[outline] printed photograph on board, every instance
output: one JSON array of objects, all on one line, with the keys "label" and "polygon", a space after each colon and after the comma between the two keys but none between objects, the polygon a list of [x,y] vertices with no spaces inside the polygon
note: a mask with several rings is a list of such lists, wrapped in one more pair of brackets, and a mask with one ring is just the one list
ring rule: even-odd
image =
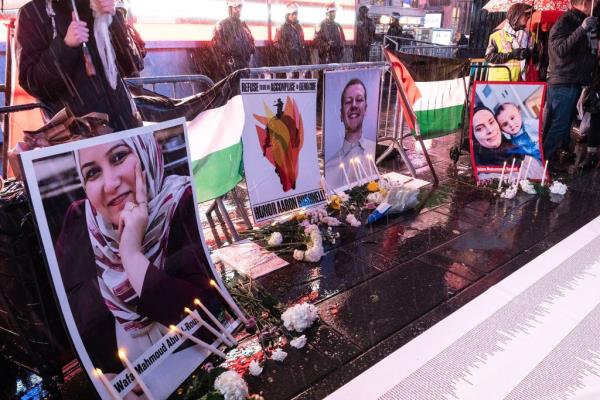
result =
[{"label": "printed photograph on board", "polygon": [[324,126],[324,175],[328,185],[333,191],[353,186],[360,181],[377,178],[374,163],[377,137],[379,106],[379,92],[381,76],[381,68],[366,69],[345,71],[329,71],[325,73]]},{"label": "printed photograph on board", "polygon": [[246,119],[242,136],[244,169],[251,207],[255,220],[259,222],[302,208],[322,204],[326,201],[324,192],[321,187],[321,177],[318,164],[316,136],[316,89],[317,81],[313,79],[263,80],[243,79],[240,85]]},{"label": "printed photograph on board", "polygon": [[541,132],[545,87],[544,83],[499,83],[475,82],[471,107],[470,142],[473,168],[477,182],[495,179],[499,179],[506,162],[505,174],[518,174],[521,168],[525,168],[521,175],[521,179],[542,180],[544,161],[541,137]]},{"label": "printed photograph on board", "polygon": [[[23,153],[21,161],[53,284],[68,331],[83,366],[102,398],[111,398],[95,372],[99,368],[120,396],[147,398],[127,367],[127,361],[135,368],[155,399],[165,399],[196,369],[209,353],[203,348],[170,329],[171,324],[209,344],[218,346],[222,340],[197,320],[211,321],[210,313],[231,331],[235,326],[234,313],[210,282],[220,282],[208,253],[200,227],[190,171],[186,132],[183,119]],[[189,315],[197,298],[204,307]]]}]

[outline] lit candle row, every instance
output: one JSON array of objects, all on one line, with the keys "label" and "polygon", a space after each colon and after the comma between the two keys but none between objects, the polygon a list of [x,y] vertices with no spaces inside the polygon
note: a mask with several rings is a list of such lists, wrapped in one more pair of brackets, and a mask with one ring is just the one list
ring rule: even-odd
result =
[{"label": "lit candle row", "polygon": [[[350,159],[349,162],[354,173],[355,180],[360,184],[366,183],[372,178],[373,174],[377,174],[377,179],[381,179],[380,175],[374,160],[371,154],[367,154],[365,157],[366,161],[369,171],[368,173],[361,160],[358,156]],[[345,163],[340,163],[339,167],[342,171],[347,187],[349,188],[351,187],[351,183],[347,173]]]},{"label": "lit candle row", "polygon": [[[195,299],[194,304],[200,308],[217,327],[219,330],[214,328],[190,309],[186,307],[183,311],[187,314],[201,326],[199,327],[204,327],[212,334],[228,346],[232,346],[237,344],[236,340],[233,336],[220,322],[213,313],[208,310],[199,299]],[[124,349],[120,349],[117,354],[149,400],[154,400],[151,392],[129,360]],[[203,341],[174,325],[170,325],[171,332],[178,334],[207,350],[223,358],[227,358],[225,354],[214,346]],[[210,284],[220,295],[230,307],[240,320],[246,324],[249,322],[248,320],[234,301],[222,291],[214,280],[210,280]],[[121,399],[114,387],[105,376],[100,369],[95,369],[96,375],[109,393],[113,400]]]}]

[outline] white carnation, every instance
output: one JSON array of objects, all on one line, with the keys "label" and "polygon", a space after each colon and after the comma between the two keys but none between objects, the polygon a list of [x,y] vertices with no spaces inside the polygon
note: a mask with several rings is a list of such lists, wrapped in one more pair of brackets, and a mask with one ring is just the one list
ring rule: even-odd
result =
[{"label": "white carnation", "polygon": [[281,233],[279,232],[273,232],[269,238],[268,241],[268,245],[271,246],[276,246],[280,245],[283,241],[283,237]]},{"label": "white carnation", "polygon": [[280,348],[278,348],[272,353],[271,358],[272,359],[276,361],[283,362],[287,356],[287,352],[284,351]]},{"label": "white carnation", "polygon": [[361,226],[361,222],[356,218],[354,214],[348,214],[346,218],[346,222],[352,226],[354,227],[358,227]]},{"label": "white carnation", "polygon": [[310,327],[318,317],[317,310],[315,306],[309,303],[304,303],[300,304],[297,304],[289,308],[282,314],[281,318],[286,329],[301,332]]},{"label": "white carnation", "polygon": [[567,185],[564,184],[558,181],[554,181],[550,187],[549,189],[551,193],[555,194],[562,195],[566,194],[567,190]]},{"label": "white carnation", "polygon": [[217,377],[214,384],[215,389],[218,391],[224,396],[225,400],[245,400],[248,396],[248,388],[246,382],[234,371],[226,371]]},{"label": "white carnation", "polygon": [[341,224],[341,222],[337,219],[335,217],[331,217],[329,216],[321,219],[321,222],[324,223],[329,226],[337,226]]},{"label": "white carnation", "polygon": [[502,198],[511,199],[515,197],[517,193],[517,187],[515,186],[509,186],[500,195]]},{"label": "white carnation", "polygon": [[304,254],[305,252],[301,250],[299,250],[295,249],[293,253],[293,257],[295,260],[302,261],[304,258]]},{"label": "white carnation", "polygon": [[260,365],[256,360],[252,360],[249,366],[249,373],[254,376],[258,376],[262,373],[263,369]]},{"label": "white carnation", "polygon": [[535,188],[531,182],[525,179],[520,181],[520,186],[522,191],[529,194],[536,194],[536,192]]},{"label": "white carnation", "polygon": [[337,192],[336,194],[339,198],[342,203],[349,201],[349,195],[344,192]]},{"label": "white carnation", "polygon": [[306,344],[307,343],[307,339],[305,335],[303,335],[290,341],[290,345],[295,348],[299,349],[303,348]]},{"label": "white carnation", "polygon": [[384,200],[384,196],[379,192],[372,192],[374,193],[370,193],[367,197],[367,201],[378,205],[379,204]]},{"label": "white carnation", "polygon": [[304,253],[304,258],[306,261],[313,262],[318,262],[322,257],[324,253],[324,250],[321,244],[318,246],[313,246],[307,249]]}]

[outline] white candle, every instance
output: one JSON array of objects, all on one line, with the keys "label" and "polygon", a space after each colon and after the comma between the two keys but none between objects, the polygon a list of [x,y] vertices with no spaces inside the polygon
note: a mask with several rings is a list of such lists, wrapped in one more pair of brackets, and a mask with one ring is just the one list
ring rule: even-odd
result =
[{"label": "white candle", "polygon": [[374,174],[371,162],[372,161],[372,157],[371,154],[366,154],[367,164],[369,168],[369,176],[372,176]]},{"label": "white candle", "polygon": [[501,188],[505,171],[507,163],[505,159],[503,166],[500,178],[498,185],[498,189],[497,187],[498,193],[501,189]]},{"label": "white candle", "polygon": [[210,285],[214,287],[219,293],[221,296],[228,304],[233,311],[244,324],[248,324],[249,322],[238,306],[230,297],[225,295],[215,281],[211,279],[210,281]]},{"label": "white candle", "polygon": [[514,167],[516,160],[514,157],[512,161],[509,177],[508,180],[511,184],[513,182],[512,180],[512,176]]},{"label": "white candle", "polygon": [[226,359],[226,355],[221,351],[215,347],[205,342],[186,332],[174,325],[170,325],[170,330],[177,333],[182,335],[185,338],[193,342],[207,350],[219,356],[224,359]]},{"label": "white candle", "polygon": [[531,166],[531,163],[533,158],[531,157],[530,157],[528,162],[525,174],[524,179],[527,180],[530,166]]},{"label": "white candle", "polygon": [[355,175],[354,174],[353,182],[358,180],[358,173],[355,165],[354,164],[354,158],[351,158],[349,161],[350,164],[352,168],[352,172],[353,170]]},{"label": "white candle", "polygon": [[359,167],[364,174],[365,176],[365,180],[368,182],[371,178],[371,177],[366,171],[366,170],[363,165],[362,162],[359,157],[355,158],[357,159]]},{"label": "white candle", "polygon": [[548,160],[546,160],[541,183],[542,188],[544,185],[547,172],[548,162]]},{"label": "white candle", "polygon": [[201,327],[205,327],[211,333],[222,340],[227,346],[233,346],[233,344],[223,333],[218,331],[200,317],[194,313],[189,308],[185,307],[184,311],[191,316],[191,318],[199,323]]},{"label": "white candle", "polygon": [[515,185],[518,187],[520,180],[521,175],[523,170],[523,165],[521,164],[519,168],[519,172],[517,176],[517,181],[516,179]]},{"label": "white candle", "polygon": [[96,374],[107,390],[113,400],[121,400],[120,396],[114,387],[108,380],[101,370],[98,368],[95,369]]},{"label": "white candle", "polygon": [[369,153],[369,159],[374,168],[376,175],[377,173],[378,180],[381,180],[381,177],[374,159]]},{"label": "white candle", "polygon": [[207,308],[201,303],[199,299],[195,299],[194,304],[200,307],[203,311],[209,318],[218,328],[224,334],[228,337],[229,341],[233,343],[234,345],[237,344],[237,341],[233,336]]},{"label": "white candle", "polygon": [[341,170],[342,169],[346,183],[348,187],[350,186],[350,182],[348,176],[346,172],[344,163],[341,163],[340,166]]},{"label": "white candle", "polygon": [[151,393],[149,389],[143,381],[140,376],[127,358],[124,350],[121,349],[117,352],[120,358],[126,366],[130,373],[134,376],[135,382],[139,385],[143,392],[146,396],[148,400],[155,400]]}]

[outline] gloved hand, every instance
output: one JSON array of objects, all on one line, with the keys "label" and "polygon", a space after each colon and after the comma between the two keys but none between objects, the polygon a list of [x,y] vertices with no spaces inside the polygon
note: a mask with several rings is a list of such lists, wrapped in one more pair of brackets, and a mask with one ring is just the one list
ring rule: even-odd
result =
[{"label": "gloved hand", "polygon": [[511,51],[511,58],[522,60],[529,58],[531,55],[531,51],[527,48],[519,48]]},{"label": "gloved hand", "polygon": [[594,16],[588,16],[583,21],[581,26],[588,32],[592,30],[598,26],[598,18]]}]

